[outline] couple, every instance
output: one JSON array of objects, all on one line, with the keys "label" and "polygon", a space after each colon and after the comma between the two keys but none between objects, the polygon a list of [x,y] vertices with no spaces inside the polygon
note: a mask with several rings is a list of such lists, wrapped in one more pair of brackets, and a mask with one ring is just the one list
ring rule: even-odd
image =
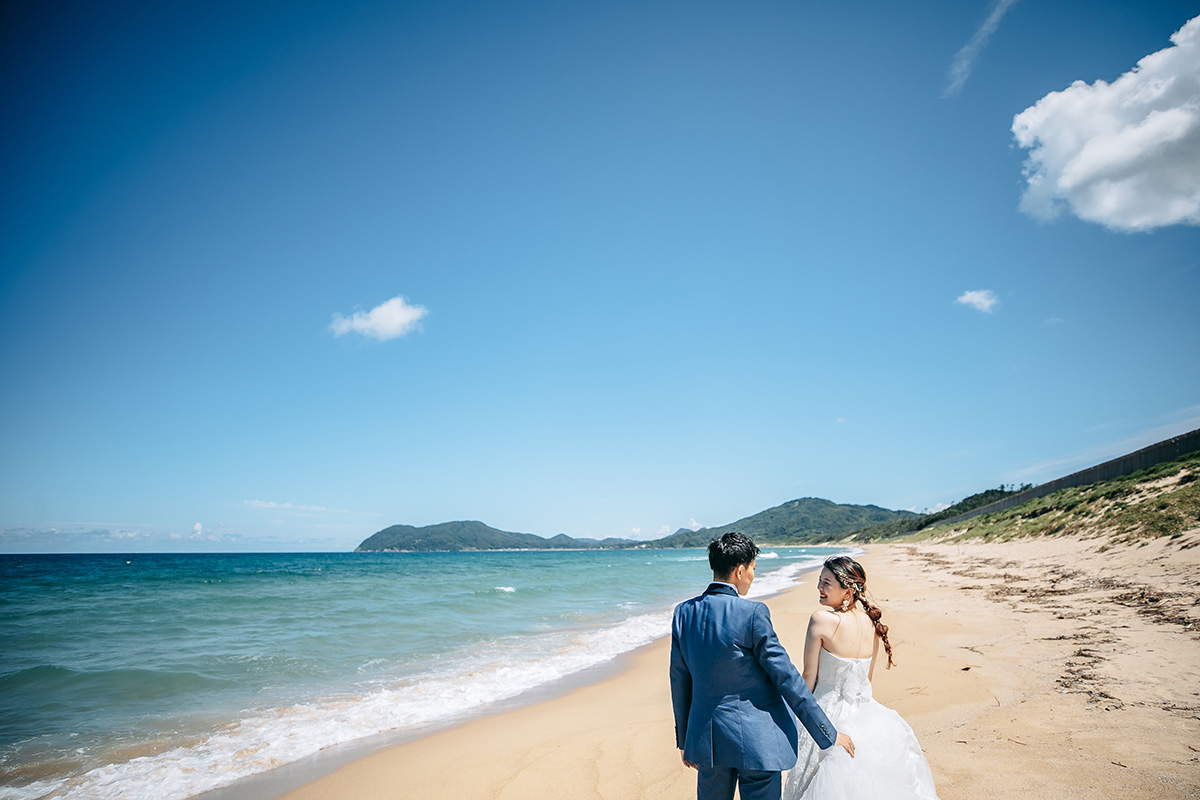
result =
[{"label": "couple", "polygon": [[[857,562],[843,556],[827,559],[817,586],[823,608],[813,614],[804,646],[804,676],[798,673],[774,632],[766,605],[742,599],[754,579],[758,547],[746,535],[732,531],[711,542],[707,551],[714,579],[704,594],[680,604],[674,612],[670,672],[677,742],[684,764],[698,770],[698,800],[733,800],[735,784],[742,800],[779,800],[783,789],[781,771],[790,769],[785,800],[937,800],[930,771],[912,730],[897,713],[873,701],[869,682],[880,641],[892,666],[886,626],[879,623],[880,610],[866,598],[864,570]],[[808,732],[797,764],[797,731],[792,711]]]}]

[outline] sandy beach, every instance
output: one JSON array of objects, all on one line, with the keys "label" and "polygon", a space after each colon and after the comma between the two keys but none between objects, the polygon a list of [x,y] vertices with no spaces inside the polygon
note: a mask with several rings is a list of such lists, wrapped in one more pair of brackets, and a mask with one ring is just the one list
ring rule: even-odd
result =
[{"label": "sandy beach", "polygon": [[[1200,547],[1200,529],[1179,537],[1103,548],[1107,540],[1045,537],[1000,543],[873,545],[862,558],[871,592],[886,611],[898,667],[875,673],[875,697],[907,718],[925,750],[942,800],[1147,798],[1200,798]],[[664,639],[631,655],[627,668],[601,682],[537,704],[480,719],[360,758],[283,796],[289,800],[330,800],[388,798],[453,798],[457,800],[557,800],[563,797],[615,800],[694,798],[694,773],[681,765],[674,745],[667,673],[669,642]],[[808,617],[816,605],[811,575],[806,583],[767,601],[782,642],[798,658]]]}]

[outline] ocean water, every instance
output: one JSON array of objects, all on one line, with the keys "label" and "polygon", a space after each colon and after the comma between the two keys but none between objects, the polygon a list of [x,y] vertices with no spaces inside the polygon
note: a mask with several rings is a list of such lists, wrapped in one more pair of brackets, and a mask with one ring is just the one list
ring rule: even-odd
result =
[{"label": "ocean water", "polygon": [[[302,759],[324,748],[389,731],[401,733],[484,713],[504,701],[606,662],[669,633],[672,606],[703,589],[710,576],[703,550],[637,550],[629,551],[336,554],[0,555],[0,799],[81,798],[181,799]],[[784,590],[841,548],[771,548],[762,553],[752,597]]]}]

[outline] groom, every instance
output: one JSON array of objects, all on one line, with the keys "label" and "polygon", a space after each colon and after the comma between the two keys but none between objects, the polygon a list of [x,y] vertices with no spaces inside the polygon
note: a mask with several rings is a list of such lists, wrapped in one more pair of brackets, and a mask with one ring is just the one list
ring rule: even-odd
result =
[{"label": "groom", "polygon": [[697,800],[732,800],[736,783],[742,800],[778,800],[781,795],[781,771],[793,768],[797,758],[797,729],[788,710],[789,706],[821,749],[840,745],[853,757],[855,745],[847,735],[838,733],[819,706],[776,637],[766,605],[742,599],[754,579],[759,548],[746,535],[732,531],[711,542],[707,552],[714,579],[703,595],[679,604],[674,612],[670,672],[677,744],[684,764],[698,770]]}]

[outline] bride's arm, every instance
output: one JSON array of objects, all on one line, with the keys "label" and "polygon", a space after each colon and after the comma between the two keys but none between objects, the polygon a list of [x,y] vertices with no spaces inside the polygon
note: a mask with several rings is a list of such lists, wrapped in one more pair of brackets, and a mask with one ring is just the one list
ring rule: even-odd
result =
[{"label": "bride's arm", "polygon": [[811,616],[806,635],[803,657],[803,664],[802,677],[811,692],[815,689],[818,674],[819,656],[822,645],[823,638],[828,636],[833,629],[829,621],[831,613],[823,610],[817,610]]},{"label": "bride's arm", "polygon": [[873,673],[879,651],[880,641],[880,637],[876,636],[874,638],[874,643],[868,675],[868,680],[873,681]]}]

